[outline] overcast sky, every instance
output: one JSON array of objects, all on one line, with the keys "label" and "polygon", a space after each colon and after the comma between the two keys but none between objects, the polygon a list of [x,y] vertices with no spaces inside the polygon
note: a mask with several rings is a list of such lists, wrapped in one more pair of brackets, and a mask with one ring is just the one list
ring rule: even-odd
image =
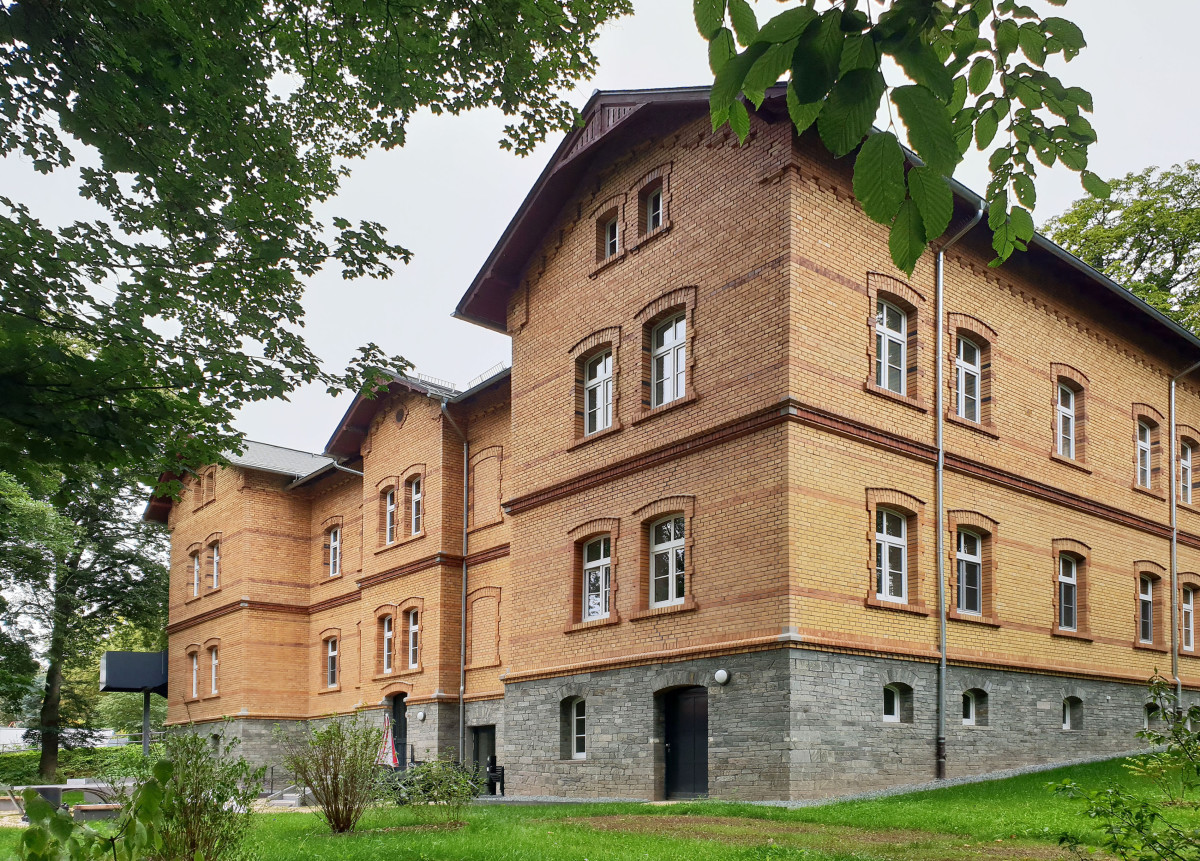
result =
[{"label": "overcast sky", "polygon": [[[343,281],[334,271],[314,277],[306,293],[307,336],[312,347],[332,369],[342,367],[360,344],[372,341],[411,360],[419,371],[461,385],[511,355],[507,337],[450,318],[452,311],[561,138],[556,136],[523,159],[497,147],[505,120],[498,112],[478,112],[460,117],[420,115],[410,123],[406,148],[376,155],[359,164],[328,212],[379,221],[389,229],[389,236],[414,252],[414,260],[385,282]],[[1072,63],[1056,71],[1067,85],[1081,85],[1093,93],[1099,143],[1092,149],[1091,169],[1108,178],[1153,165],[1170,165],[1197,157],[1196,37],[1200,30],[1200,2],[1193,0],[1074,0],[1064,9],[1045,13],[1065,16],[1082,26],[1089,47]],[[635,0],[636,14],[608,26],[598,43],[599,72],[572,95],[571,102],[581,107],[594,90],[710,84],[705,45],[692,24],[690,0]],[[290,402],[275,401],[249,406],[237,424],[252,439],[321,452],[349,400],[330,397],[317,387],[295,392]],[[80,215],[69,178],[46,180],[11,160],[0,163],[0,192],[26,201],[58,204],[69,219]],[[1076,174],[1061,169],[1050,172],[1039,166],[1037,223],[1041,224],[1083,194]],[[962,165],[955,176],[977,192],[986,189],[986,165],[976,158]],[[758,0],[760,21],[782,8],[770,0]]]}]

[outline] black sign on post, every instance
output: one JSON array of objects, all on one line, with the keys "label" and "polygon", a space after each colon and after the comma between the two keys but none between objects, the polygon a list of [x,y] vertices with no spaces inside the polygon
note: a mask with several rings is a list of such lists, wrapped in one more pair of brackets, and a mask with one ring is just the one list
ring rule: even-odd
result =
[{"label": "black sign on post", "polygon": [[131,652],[105,651],[100,660],[100,692],[142,692],[143,698],[142,744],[144,754],[148,755],[150,742],[149,713],[150,694],[155,693],[166,698],[168,689],[167,652]]}]

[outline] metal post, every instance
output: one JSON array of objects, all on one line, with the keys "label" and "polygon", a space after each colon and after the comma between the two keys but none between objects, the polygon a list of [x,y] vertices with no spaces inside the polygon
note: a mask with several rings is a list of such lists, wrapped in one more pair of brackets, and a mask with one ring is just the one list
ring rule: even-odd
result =
[{"label": "metal post", "polygon": [[143,755],[148,757],[150,752],[150,691],[147,690],[143,692],[142,736],[142,745]]}]

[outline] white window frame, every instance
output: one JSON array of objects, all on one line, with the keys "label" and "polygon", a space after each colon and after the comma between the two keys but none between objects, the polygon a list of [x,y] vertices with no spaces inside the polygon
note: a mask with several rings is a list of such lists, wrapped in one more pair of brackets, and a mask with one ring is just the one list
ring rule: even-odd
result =
[{"label": "white window frame", "polygon": [[193,699],[198,698],[198,652],[194,652],[190,655],[191,663],[191,696]]},{"label": "white window frame", "polygon": [[571,703],[570,714],[571,759],[586,759],[586,699],[578,698]]},{"label": "white window frame", "polygon": [[391,673],[393,669],[394,629],[394,620],[392,615],[386,615],[383,620],[383,673]]},{"label": "white window frame", "polygon": [[[883,389],[905,396],[907,387],[907,345],[908,336],[907,312],[896,305],[880,298],[877,302],[876,323],[876,385]],[[887,313],[889,309],[899,316],[899,328],[891,328],[887,322]],[[895,368],[898,372],[898,387],[889,386],[889,370]],[[891,360],[891,351],[889,347],[894,344],[899,347],[899,365],[894,364]]]},{"label": "white window frame", "polygon": [[1062,730],[1069,731],[1073,729],[1072,710],[1072,704],[1068,698],[1064,698],[1062,702],[1063,707],[1062,714]]},{"label": "white window frame", "polygon": [[[650,551],[649,585],[650,608],[679,605],[685,601],[687,587],[686,580],[686,517],[681,514],[672,514],[651,524],[649,534]],[[656,581],[664,578],[656,576],[658,556],[665,556],[667,565],[666,580],[666,600],[656,600]],[[666,523],[671,523],[671,539],[658,543],[655,540],[656,529]],[[682,536],[676,536],[676,527],[677,523],[682,523]]]},{"label": "white window frame", "polygon": [[1139,642],[1146,644],[1154,644],[1154,597],[1155,585],[1153,579],[1144,575],[1139,578],[1138,617],[1138,632]]},{"label": "white window frame", "polygon": [[[611,562],[611,536],[607,534],[597,537],[585,543],[583,549],[582,593],[582,621],[589,621],[607,618],[610,614]],[[599,556],[594,560],[589,560],[589,549],[599,546]]]},{"label": "white window frame", "polygon": [[585,364],[584,409],[585,423],[585,435],[590,435],[612,427],[613,373],[613,356],[610,348],[588,359]]},{"label": "white window frame", "polygon": [[211,544],[212,561],[211,582],[211,587],[214,591],[219,588],[220,580],[220,541]]},{"label": "white window frame", "polygon": [[201,553],[198,551],[192,555],[192,571],[193,575],[192,594],[193,597],[199,597],[200,592],[201,572]]},{"label": "white window frame", "polygon": [[660,228],[663,223],[663,191],[661,185],[647,195],[645,216],[646,232],[650,233]]},{"label": "white window frame", "polygon": [[419,625],[420,617],[417,609],[412,609],[406,612],[407,626],[408,665],[409,669],[417,669],[419,665]]},{"label": "white window frame", "polygon": [[327,640],[326,656],[327,660],[326,670],[327,682],[327,688],[338,688],[339,676],[338,657],[339,645],[337,637],[332,637]]},{"label": "white window frame", "polygon": [[1180,501],[1186,504],[1192,504],[1192,446],[1185,442],[1181,442],[1180,449]]},{"label": "white window frame", "polygon": [[1077,392],[1069,386],[1060,382],[1058,386],[1058,395],[1056,407],[1057,420],[1057,452],[1060,456],[1071,459],[1075,459],[1076,412]]},{"label": "white window frame", "polygon": [[[1065,553],[1060,553],[1058,563],[1058,626],[1060,630],[1074,631],[1078,630],[1078,568],[1079,562],[1076,558]],[[1064,624],[1065,618],[1065,609],[1070,606],[1071,620],[1072,624],[1068,625]],[[1069,591],[1071,601],[1066,600]]]},{"label": "white window frame", "polygon": [[[907,518],[903,513],[879,506],[876,510],[876,595],[879,600],[897,603],[907,603],[908,554]],[[900,523],[900,536],[889,535],[886,528],[889,518],[895,518]],[[890,567],[891,549],[898,548],[900,552],[900,566],[898,572]],[[900,590],[898,595],[891,590],[893,576],[899,574]]]},{"label": "white window frame", "polygon": [[977,702],[975,694],[971,691],[964,691],[962,702],[963,707],[962,724],[965,726],[975,726],[977,715]]},{"label": "white window frame", "polygon": [[1182,588],[1181,605],[1181,646],[1182,650],[1190,652],[1194,650],[1194,602],[1195,590],[1188,585]]},{"label": "white window frame", "polygon": [[[882,721],[886,723],[901,723],[901,692],[893,685],[885,685],[883,691]],[[892,709],[889,713],[888,704],[888,694],[892,694],[891,701]]]},{"label": "white window frame", "polygon": [[[958,339],[956,365],[957,369],[957,415],[967,421],[977,423],[981,421],[981,412],[982,350],[974,341],[960,336]],[[975,363],[970,362],[965,355],[967,345],[975,352]],[[967,384],[969,380],[974,382],[974,396],[968,395]]]},{"label": "white window frame", "polygon": [[390,545],[396,542],[396,489],[392,488],[386,491],[385,498],[385,544]]},{"label": "white window frame", "polygon": [[341,544],[340,527],[332,527],[329,532],[329,576],[333,577],[340,575],[340,558]]},{"label": "white window frame", "polygon": [[618,220],[617,216],[614,216],[604,224],[604,260],[614,258],[619,252],[619,239]]},{"label": "white window frame", "polygon": [[210,689],[212,695],[218,695],[218,663],[219,665],[218,649],[215,647],[210,650],[210,659],[211,663],[210,672]]},{"label": "white window frame", "polygon": [[1137,425],[1137,481],[1139,486],[1149,489],[1151,485],[1152,471],[1152,450],[1151,446],[1152,430],[1149,424],[1140,420]]},{"label": "white window frame", "polygon": [[[983,599],[983,538],[980,534],[970,530],[958,529],[956,559],[958,585],[958,613],[970,615],[982,615]],[[972,574],[973,565],[974,585],[978,607],[974,608],[967,607],[965,597],[968,592],[967,580]],[[973,555],[966,549],[964,539],[967,535],[975,540],[977,552]]]},{"label": "white window frame", "polygon": [[652,407],[657,407],[684,398],[686,391],[687,313],[679,312],[655,326],[651,333],[651,389]]},{"label": "white window frame", "polygon": [[410,534],[415,536],[421,533],[423,526],[423,477],[418,476],[409,480],[410,510]]}]

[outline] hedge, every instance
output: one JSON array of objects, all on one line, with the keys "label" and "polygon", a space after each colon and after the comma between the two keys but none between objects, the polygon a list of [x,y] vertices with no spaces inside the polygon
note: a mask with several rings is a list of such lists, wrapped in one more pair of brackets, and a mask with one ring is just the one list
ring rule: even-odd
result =
[{"label": "hedge", "polygon": [[[95,777],[108,759],[118,754],[119,747],[105,748],[60,749],[58,767],[55,783],[62,783],[71,778]],[[40,754],[37,750],[0,754],[0,786],[36,784],[45,782],[38,775],[38,766]]]}]

